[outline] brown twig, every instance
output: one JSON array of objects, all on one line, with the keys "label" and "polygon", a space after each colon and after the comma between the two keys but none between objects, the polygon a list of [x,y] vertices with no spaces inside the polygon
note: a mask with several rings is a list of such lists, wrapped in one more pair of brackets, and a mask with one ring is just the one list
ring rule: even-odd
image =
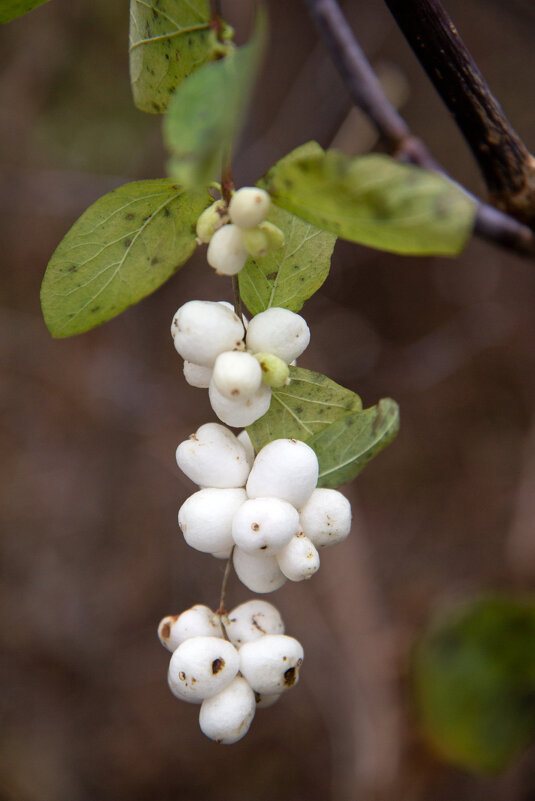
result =
[{"label": "brown twig", "polygon": [[385,0],[386,4],[426,73],[454,118],[472,151],[482,173],[494,205],[531,226],[535,225],[535,161],[507,118],[449,16],[439,0]]},{"label": "brown twig", "polygon": [[[443,172],[441,167],[432,156],[424,142],[412,134],[406,122],[389,100],[341,10],[336,0],[305,0],[309,13],[326,45],[337,68],[355,104],[364,110],[392,152],[400,159],[428,168]],[[535,256],[535,235],[528,226],[476,198],[477,208],[474,232],[477,236],[511,251],[530,256]]]}]

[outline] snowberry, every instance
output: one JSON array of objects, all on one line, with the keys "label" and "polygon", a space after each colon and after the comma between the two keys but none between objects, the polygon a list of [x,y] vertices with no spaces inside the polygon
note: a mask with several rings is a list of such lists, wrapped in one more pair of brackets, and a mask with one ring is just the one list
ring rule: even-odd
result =
[{"label": "snowberry", "polygon": [[265,352],[276,355],[285,362],[289,363],[300,356],[309,344],[310,338],[310,332],[307,324],[303,317],[287,309],[273,307],[254,316],[248,326],[246,341],[247,347],[252,353]]},{"label": "snowberry", "polygon": [[227,398],[244,400],[252,396],[259,390],[262,380],[262,368],[256,358],[249,353],[237,351],[227,351],[218,356],[214,365],[213,374],[213,381],[219,392]]},{"label": "snowberry", "polygon": [[244,448],[246,452],[247,460],[250,468],[252,467],[255,457],[255,451],[251,440],[247,431],[245,429],[237,435],[237,438]]},{"label": "snowberry", "polygon": [[289,381],[289,366],[281,359],[273,354],[262,352],[254,354],[259,363],[262,371],[262,381],[272,387],[280,387],[286,385]]},{"label": "snowberry", "polygon": [[298,509],[304,505],[316,487],[319,471],[318,462],[315,452],[302,441],[291,439],[279,439],[271,442],[261,449],[256,458],[248,478],[246,487],[248,496],[252,498],[273,496],[289,502]]},{"label": "snowberry", "polygon": [[257,498],[247,500],[237,509],[232,522],[232,536],[235,543],[244,551],[252,554],[260,552],[272,555],[277,553],[289,543],[292,538],[299,530],[299,514],[293,506],[288,502],[275,497]]},{"label": "snowberry", "polygon": [[224,396],[217,388],[212,377],[209,387],[209,398],[212,408],[219,419],[228,425],[234,427],[242,427],[250,425],[265,414],[268,410],[271,402],[271,388],[261,383],[258,390],[248,398],[243,399],[239,398],[231,399]]},{"label": "snowberry", "polygon": [[349,534],[351,527],[351,506],[347,498],[340,492],[333,489],[319,488],[314,490],[310,497],[300,512],[302,529],[317,548],[333,545],[344,540]]},{"label": "snowberry", "polygon": [[198,604],[178,615],[163,617],[158,627],[158,635],[162,645],[172,652],[183,642],[191,637],[205,636],[224,637],[219,617],[206,606]]},{"label": "snowberry", "polygon": [[243,267],[248,257],[248,253],[243,244],[242,239],[242,233],[239,227],[230,223],[217,230],[212,237],[208,246],[207,255],[207,261],[215,270],[219,275],[236,275]]},{"label": "snowberry", "polygon": [[285,583],[286,579],[274,557],[263,555],[259,556],[246,553],[236,546],[233,552],[233,563],[236,574],[242,583],[253,592],[262,594],[274,591],[278,589]]},{"label": "snowberry", "polygon": [[232,744],[238,741],[247,733],[255,713],[256,705],[255,694],[244,678],[237,676],[229,685],[215,695],[203,701],[200,709],[199,722],[202,732],[209,738],[221,744]]},{"label": "snowberry", "polygon": [[232,547],[227,548],[221,551],[213,552],[212,551],[212,556],[218,559],[227,560],[228,560],[232,552]]},{"label": "snowberry", "polygon": [[227,635],[231,642],[239,649],[246,642],[255,640],[267,634],[284,634],[284,624],[279,612],[272,604],[259,599],[255,599],[241,604],[230,611],[224,622]]},{"label": "snowberry", "polygon": [[249,468],[244,447],[230,430],[217,423],[208,423],[203,425],[185,441],[179,444],[176,453],[176,458],[178,466],[193,482],[201,486],[213,488],[230,488],[243,487],[247,479]]},{"label": "snowberry", "polygon": [[188,302],[179,308],[175,314],[172,323],[171,328],[175,349],[186,360],[205,367],[211,367],[220,353],[238,348],[243,348],[244,326],[232,309],[222,303],[216,302],[194,300]]},{"label": "snowberry", "polygon": [[293,581],[301,581],[309,578],[319,569],[320,563],[319,555],[317,549],[308,537],[301,533],[292,538],[286,547],[277,554],[277,561],[281,570],[287,578]]},{"label": "snowberry", "polygon": [[168,681],[170,689],[175,696],[183,700],[194,703],[199,703],[224,689],[237,675],[239,668],[239,653],[231,643],[218,637],[208,636],[197,636],[183,641],[173,653],[168,670]]},{"label": "snowberry", "polygon": [[204,366],[195,364],[186,360],[183,362],[183,372],[186,382],[192,386],[199,388],[208,388],[213,372],[211,367]]},{"label": "snowberry", "polygon": [[195,549],[205,553],[224,552],[233,546],[232,525],[233,517],[246,500],[247,496],[244,489],[230,488],[205,488],[191,495],[182,505],[178,513],[178,523],[187,544]]},{"label": "snowberry", "polygon": [[295,638],[284,635],[266,635],[258,639],[244,644],[240,650],[240,671],[253,690],[261,694],[271,694],[280,693],[292,687],[298,680],[299,669],[302,663],[304,655],[302,646]]},{"label": "snowberry", "polygon": [[203,243],[208,243],[216,231],[229,221],[229,217],[227,207],[223,200],[217,200],[202,212],[197,221],[196,228],[196,233],[198,240]]},{"label": "snowberry", "polygon": [[247,229],[255,227],[265,220],[269,211],[271,203],[269,195],[265,190],[254,187],[242,187],[235,192],[231,199],[229,206],[229,215],[232,222],[241,229]]}]

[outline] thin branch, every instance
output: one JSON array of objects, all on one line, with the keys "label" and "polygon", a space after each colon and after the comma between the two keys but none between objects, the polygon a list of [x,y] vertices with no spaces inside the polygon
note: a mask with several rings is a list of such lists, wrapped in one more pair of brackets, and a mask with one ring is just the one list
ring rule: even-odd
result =
[{"label": "thin branch", "polygon": [[498,102],[491,92],[481,72],[440,0],[385,0],[386,4],[426,73],[454,118],[472,151],[482,173],[494,205],[533,226],[535,222],[535,161],[510,123]]},{"label": "thin branch", "polygon": [[[366,113],[393,154],[403,160],[444,173],[443,169],[434,159],[423,141],[412,134],[407,124],[388,98],[341,10],[336,0],[304,0],[319,33],[330,52],[332,58],[355,104]],[[476,220],[474,232],[478,236],[508,250],[531,256],[535,256],[535,235],[529,227],[493,207],[475,198],[477,205]]]}]

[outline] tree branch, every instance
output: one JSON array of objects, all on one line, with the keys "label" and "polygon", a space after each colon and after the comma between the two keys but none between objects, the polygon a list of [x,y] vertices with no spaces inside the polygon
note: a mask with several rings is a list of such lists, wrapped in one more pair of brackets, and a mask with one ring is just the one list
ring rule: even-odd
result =
[{"label": "tree branch", "polygon": [[[423,141],[412,134],[407,124],[389,100],[342,12],[336,0],[304,0],[310,15],[327,47],[354,103],[366,113],[393,154],[403,160],[444,173],[443,169],[434,159]],[[477,206],[474,234],[504,248],[524,255],[535,256],[535,235],[530,228],[499,210],[475,198]]]},{"label": "tree branch", "polygon": [[482,74],[446,11],[439,0],[385,0],[386,4],[426,73],[454,118],[469,145],[480,168],[494,205],[533,226],[535,222],[535,161],[505,115],[500,105],[491,92]]}]

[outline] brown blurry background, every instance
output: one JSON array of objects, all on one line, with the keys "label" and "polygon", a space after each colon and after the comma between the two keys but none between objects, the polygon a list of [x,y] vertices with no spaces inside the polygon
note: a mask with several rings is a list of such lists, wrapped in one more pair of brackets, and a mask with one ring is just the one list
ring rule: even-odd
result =
[{"label": "brown blurry background", "polygon": [[[128,4],[125,0],[55,0],[0,30],[0,234],[2,261],[0,288],[0,347],[2,574],[2,730],[0,744],[0,798],[4,801],[357,801],[527,800],[535,798],[535,771],[529,754],[505,776],[481,780],[437,763],[421,743],[407,698],[407,659],[411,642],[435,610],[486,589],[528,590],[535,575],[535,265],[474,240],[460,260],[399,258],[343,243],[337,245],[331,274],[321,291],[305,305],[313,342],[300,362],[359,392],[368,406],[384,395],[398,399],[403,413],[400,437],[347,489],[356,510],[352,539],[322,556],[322,571],[307,585],[289,584],[270,599],[280,607],[290,632],[303,642],[307,657],[299,686],[272,708],[258,713],[248,737],[232,747],[216,746],[199,733],[196,708],[173,699],[166,685],[167,655],[155,638],[158,619],[198,603],[216,606],[223,564],[187,548],[175,524],[178,507],[194,489],[174,465],[175,445],[212,416],[205,393],[186,385],[168,333],[172,314],[185,300],[230,298],[230,285],[210,272],[202,252],[162,289],[102,328],[72,339],[52,341],[38,308],[40,280],[53,249],[80,213],[102,194],[129,180],[162,176],[161,119],[138,112],[131,102],[127,64]],[[299,2],[270,0],[272,41],[235,166],[237,183],[250,183],[291,148],[313,138],[358,152],[375,145],[365,124],[349,112],[349,100]],[[535,143],[535,104],[533,100],[535,13],[529,0],[449,0],[448,9],[527,146]],[[484,190],[466,147],[380,1],[364,0],[346,7],[364,47],[402,107],[410,124],[457,179],[479,193]],[[229,0],[223,5],[241,40],[247,35],[242,2]],[[251,595],[234,580],[229,593],[232,606]]]}]

